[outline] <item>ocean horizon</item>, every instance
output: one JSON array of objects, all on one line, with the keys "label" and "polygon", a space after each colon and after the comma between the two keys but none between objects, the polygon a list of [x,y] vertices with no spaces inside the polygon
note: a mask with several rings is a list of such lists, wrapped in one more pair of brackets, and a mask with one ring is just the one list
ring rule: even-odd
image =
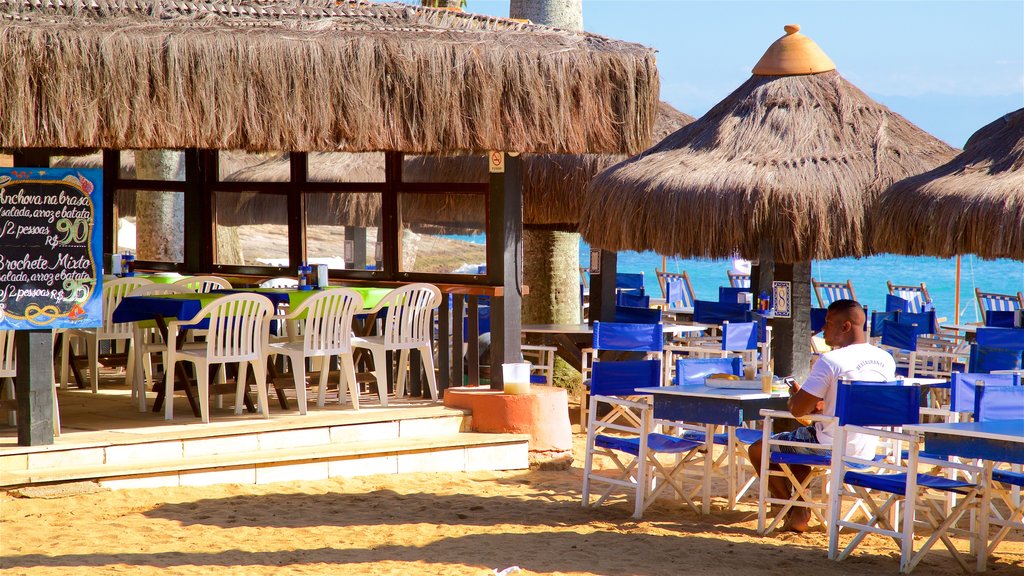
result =
[{"label": "ocean horizon", "polygon": [[[955,319],[954,301],[956,272],[956,259],[882,254],[863,258],[846,258],[812,262],[812,277],[818,280],[841,282],[851,279],[858,300],[872,310],[884,310],[888,281],[898,284],[925,284],[939,317],[951,322]],[[1024,262],[1006,259],[984,260],[972,255],[963,255],[961,259],[960,320],[964,322],[980,321],[974,288],[987,292],[1014,294],[1024,290]],[[718,286],[728,286],[726,271],[732,268],[732,260],[709,260],[666,258],[667,272],[677,273],[688,272],[696,297],[705,300],[717,300]],[[617,270],[621,273],[644,273],[645,290],[654,297],[662,296],[654,270],[662,266],[662,256],[653,252],[626,251],[618,254]],[[445,237],[480,244],[484,244],[484,234],[471,235],[450,235]],[[590,246],[580,241],[580,266],[589,267]],[[817,304],[812,294],[812,304]]]}]

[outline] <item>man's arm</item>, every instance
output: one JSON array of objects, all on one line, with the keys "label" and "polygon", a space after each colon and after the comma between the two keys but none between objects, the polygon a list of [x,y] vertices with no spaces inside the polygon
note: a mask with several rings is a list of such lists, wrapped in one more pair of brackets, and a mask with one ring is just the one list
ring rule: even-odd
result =
[{"label": "man's arm", "polygon": [[809,414],[822,412],[823,406],[823,399],[816,396],[794,385],[791,389],[791,395],[788,401],[788,408],[791,414],[796,417],[801,417]]}]

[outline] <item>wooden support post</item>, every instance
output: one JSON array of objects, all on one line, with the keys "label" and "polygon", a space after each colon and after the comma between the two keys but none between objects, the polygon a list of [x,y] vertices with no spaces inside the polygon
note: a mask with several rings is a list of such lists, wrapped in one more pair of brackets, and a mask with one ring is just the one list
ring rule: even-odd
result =
[{"label": "wooden support post", "polygon": [[490,388],[499,390],[503,388],[501,364],[522,361],[521,342],[522,270],[523,238],[522,168],[521,157],[503,154],[501,160],[505,171],[497,172],[493,167],[490,176],[489,206],[487,228],[487,275],[492,284],[500,284],[503,288],[503,296],[491,298],[491,346],[490,361],[491,371]]},{"label": "wooden support post", "polygon": [[[802,382],[809,372],[810,366],[810,261],[791,264],[774,263],[774,280],[791,282],[791,318],[775,318],[772,322],[773,329],[772,340],[772,354],[775,367],[774,372],[780,375],[790,375]],[[762,258],[762,268],[766,264]]]},{"label": "wooden support post", "polygon": [[365,227],[357,226],[346,226],[344,232],[346,242],[352,242],[352,257],[351,261],[346,261],[346,265],[355,270],[365,270],[367,262],[367,231]]},{"label": "wooden support post", "polygon": [[613,322],[615,318],[615,294],[617,259],[617,253],[612,251],[600,250],[599,265],[599,272],[594,272],[594,262],[591,263],[590,306],[589,319],[590,325],[595,321]]},{"label": "wooden support post", "polygon": [[[50,445],[54,443],[53,424],[54,420],[53,407],[54,403],[53,336],[51,330],[16,331],[15,337],[17,364],[17,374],[15,380],[15,392],[17,404],[17,420],[18,444],[22,446]],[[49,167],[49,152],[29,149],[15,152],[13,162],[15,167]]]},{"label": "wooden support post", "polygon": [[53,339],[51,330],[16,331],[16,340],[18,373],[16,378],[17,420],[18,444],[22,446],[50,445],[54,443],[54,417],[53,410],[54,402]]},{"label": "wooden support post", "polygon": [[195,149],[187,149],[185,153],[184,229],[184,270],[191,272],[199,272],[211,269],[213,264],[212,249],[214,236],[212,215],[210,213],[213,205],[211,195],[207,188],[204,167],[204,154],[217,154],[216,151],[202,151]]}]

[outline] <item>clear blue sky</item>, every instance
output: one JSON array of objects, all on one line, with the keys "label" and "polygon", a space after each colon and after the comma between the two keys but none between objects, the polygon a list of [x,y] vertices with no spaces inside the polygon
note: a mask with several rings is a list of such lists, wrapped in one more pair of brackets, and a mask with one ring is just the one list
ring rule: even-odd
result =
[{"label": "clear blue sky", "polygon": [[[699,117],[748,78],[754,64],[773,41],[784,34],[783,24],[795,23],[831,57],[840,73],[867,94],[953,146],[961,147],[974,131],[1003,114],[1024,107],[1024,1],[852,1],[756,2],[661,0],[583,0],[584,22],[586,31],[643,44],[657,49],[662,98],[680,110]],[[468,11],[507,17],[509,0],[468,0]]]}]

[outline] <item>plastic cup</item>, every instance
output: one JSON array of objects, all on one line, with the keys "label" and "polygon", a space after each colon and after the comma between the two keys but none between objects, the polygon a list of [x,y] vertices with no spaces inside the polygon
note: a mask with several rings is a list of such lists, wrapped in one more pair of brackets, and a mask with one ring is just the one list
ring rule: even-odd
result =
[{"label": "plastic cup", "polygon": [[772,393],[772,385],[773,375],[769,373],[765,373],[761,375],[762,392],[768,394]]},{"label": "plastic cup", "polygon": [[503,383],[503,390],[505,394],[528,394],[530,391],[530,372],[531,364],[527,362],[522,363],[508,363],[502,364]]},{"label": "plastic cup", "polygon": [[744,379],[750,381],[755,379],[757,366],[752,363],[744,366]]}]

